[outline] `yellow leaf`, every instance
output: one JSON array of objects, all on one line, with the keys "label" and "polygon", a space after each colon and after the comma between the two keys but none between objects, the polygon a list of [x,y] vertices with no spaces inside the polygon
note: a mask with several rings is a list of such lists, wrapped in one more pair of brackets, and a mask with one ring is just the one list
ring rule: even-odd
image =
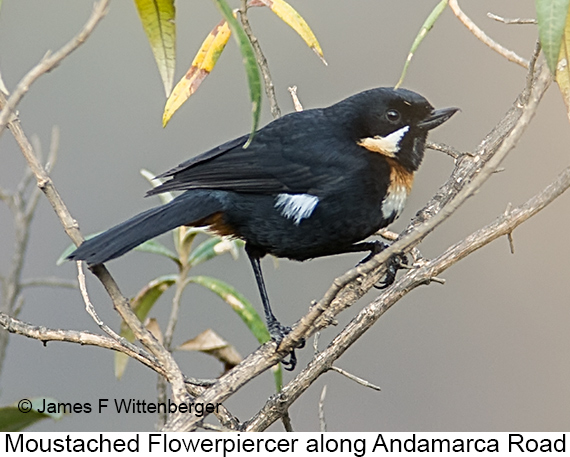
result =
[{"label": "yellow leaf", "polygon": [[206,77],[211,72],[228,41],[231,34],[227,21],[221,20],[206,38],[202,44],[192,63],[190,68],[184,77],[177,83],[166,103],[163,115],[163,126],[166,126],[172,116],[189,97],[195,92]]},{"label": "yellow leaf", "polygon": [[304,19],[293,7],[283,0],[259,0],[272,10],[276,15],[297,32],[306,43],[319,57],[326,66],[327,64],[323,52],[314,34]]},{"label": "yellow leaf", "polygon": [[206,71],[211,72],[229,39],[231,32],[226,20],[221,20],[204,41],[193,62],[192,63],[192,67],[197,67]]},{"label": "yellow leaf", "polygon": [[561,91],[566,108],[568,117],[570,122],[570,45],[570,10],[566,19],[565,27],[560,49],[560,52],[556,69],[556,80]]},{"label": "yellow leaf", "polygon": [[175,62],[176,57],[175,52],[176,36],[174,0],[135,0],[136,5],[142,24],[151,46],[165,90],[166,96],[168,96],[172,88],[174,76]]}]

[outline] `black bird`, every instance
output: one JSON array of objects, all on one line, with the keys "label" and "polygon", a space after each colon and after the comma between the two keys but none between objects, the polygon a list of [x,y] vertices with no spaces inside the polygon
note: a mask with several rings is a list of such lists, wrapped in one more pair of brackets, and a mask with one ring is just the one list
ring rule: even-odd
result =
[{"label": "black bird", "polygon": [[[285,115],[257,131],[250,145],[246,149],[247,135],[230,141],[185,162],[157,177],[170,179],[146,193],[152,195],[167,191],[185,191],[169,203],[146,211],[81,244],[68,259],[85,260],[89,265],[100,264],[120,256],[147,240],[180,226],[208,226],[216,234],[245,239],[245,250],[251,262],[261,297],[270,335],[278,344],[291,329],[280,324],[272,313],[261,270],[260,259],[268,254],[300,261],[321,256],[363,251],[378,252],[384,245],[378,242],[360,242],[397,219],[402,211],[413,184],[414,174],[422,161],[428,131],[447,121],[458,109],[454,108],[435,110],[425,98],[409,89],[376,88],[357,94],[324,109],[312,109]],[[287,365],[293,370],[295,359],[293,352]]]}]

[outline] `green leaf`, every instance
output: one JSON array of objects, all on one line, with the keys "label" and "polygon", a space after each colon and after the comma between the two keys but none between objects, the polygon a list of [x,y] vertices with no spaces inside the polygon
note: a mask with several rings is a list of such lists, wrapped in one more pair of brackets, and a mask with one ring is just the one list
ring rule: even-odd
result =
[{"label": "green leaf", "polygon": [[441,0],[432,11],[420,29],[413,43],[408,55],[403,69],[400,78],[395,87],[396,88],[400,87],[407,73],[408,67],[413,57],[419,46],[427,34],[433,27],[436,21],[444,10],[448,3],[448,0]]},{"label": "green leaf", "polygon": [[255,309],[249,301],[232,286],[225,282],[219,279],[206,276],[194,276],[188,278],[187,282],[201,285],[218,295],[223,300],[232,307],[232,308],[239,316],[247,326],[258,341],[262,344],[268,341],[270,337],[269,333],[263,321]]},{"label": "green leaf", "polygon": [[217,237],[213,237],[206,240],[196,247],[190,256],[188,262],[191,267],[195,266],[227,252],[230,252],[234,258],[237,256],[239,242],[237,240],[223,239]]},{"label": "green leaf", "polygon": [[225,0],[213,0],[215,4],[227,21],[232,34],[238,45],[241,53],[246,71],[250,93],[250,98],[252,103],[253,121],[252,129],[248,140],[244,147],[245,148],[250,144],[258,127],[261,110],[261,82],[259,70],[252,46],[245,32],[234,16],[231,9]]},{"label": "green leaf", "polygon": [[570,10],[566,22],[556,71],[556,82],[557,82],[565,103],[569,120],[570,120]]},{"label": "green leaf", "polygon": [[176,41],[175,10],[174,0],[135,0],[135,2],[142,24],[151,46],[159,72],[161,76],[167,98],[172,90],[174,77],[175,61],[176,57],[175,53]]},{"label": "green leaf", "polygon": [[548,65],[552,73],[555,74],[567,15],[570,0],[535,0],[540,42]]},{"label": "green leaf", "polygon": [[[49,397],[38,397],[27,400],[31,403],[27,403],[25,399],[13,405],[0,408],[0,432],[16,432],[24,429],[43,419],[50,418],[58,421],[64,414],[60,412],[56,413],[39,413],[38,409],[44,409],[43,403],[57,403],[58,401]],[[18,404],[27,408],[31,405],[31,410],[25,413],[20,411]]]},{"label": "green leaf", "polygon": [[192,252],[189,258],[188,263],[193,267],[199,264],[209,260],[218,255],[215,250],[216,246],[219,245],[222,240],[219,238],[214,237],[206,240],[198,245]]},{"label": "green leaf", "polygon": [[[144,322],[150,311],[156,302],[165,291],[175,283],[177,279],[177,275],[166,275],[155,279],[147,284],[131,301],[131,306],[134,312],[141,322]],[[126,354],[115,352],[115,375],[119,380],[124,373],[129,358]],[[132,332],[124,322],[122,322],[120,334],[130,342],[134,342],[134,336]]]},{"label": "green leaf", "polygon": [[148,253],[161,255],[171,259],[179,265],[181,265],[177,255],[159,242],[153,239],[151,239],[137,246],[134,250]]}]

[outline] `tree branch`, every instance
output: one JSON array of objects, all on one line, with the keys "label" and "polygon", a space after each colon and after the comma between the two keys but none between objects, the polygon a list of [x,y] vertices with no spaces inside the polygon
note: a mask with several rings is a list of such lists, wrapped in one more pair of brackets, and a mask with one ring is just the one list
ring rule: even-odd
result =
[{"label": "tree branch", "polygon": [[267,61],[257,38],[255,37],[251,28],[247,14],[248,6],[248,0],[241,0],[240,15],[242,26],[251,43],[259,66],[263,76],[266,95],[269,100],[271,109],[271,113],[274,119],[281,117],[281,111],[278,105],[273,82]]},{"label": "tree branch", "polygon": [[83,345],[90,345],[112,350],[123,353],[137,360],[163,376],[167,375],[163,368],[153,356],[144,350],[133,345],[124,345],[112,338],[83,331],[56,329],[52,329],[41,326],[35,326],[0,312],[0,326],[10,333],[17,334],[30,338],[38,340],[45,344],[49,341],[58,341],[75,343]]}]

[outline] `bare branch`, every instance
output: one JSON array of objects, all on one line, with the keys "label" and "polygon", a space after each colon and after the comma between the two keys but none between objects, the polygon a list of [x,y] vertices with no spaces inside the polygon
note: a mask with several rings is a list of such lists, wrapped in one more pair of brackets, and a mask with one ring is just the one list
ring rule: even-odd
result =
[{"label": "bare branch", "polygon": [[25,280],[21,282],[21,288],[34,287],[59,287],[64,288],[77,289],[78,285],[76,281],[74,281],[56,277],[46,277],[42,278],[33,278]]},{"label": "bare branch", "polygon": [[452,157],[455,161],[460,160],[463,156],[467,155],[473,157],[474,154],[467,152],[461,152],[454,148],[448,145],[440,143],[427,142],[426,147],[435,151],[442,152]]},{"label": "bare branch", "polygon": [[505,24],[520,24],[524,25],[529,24],[537,24],[537,20],[535,19],[512,18],[512,19],[502,17],[494,14],[488,11],[487,16],[492,19]]},{"label": "bare branch", "polygon": [[284,426],[286,432],[294,432],[294,430],[292,426],[292,424],[289,413],[288,411],[285,411],[281,419]]},{"label": "bare branch", "polygon": [[460,8],[457,0],[449,0],[449,5],[456,17],[472,32],[474,36],[486,45],[510,61],[527,68],[529,67],[529,62],[525,59],[519,56],[514,52],[504,47],[497,43],[485,34]]},{"label": "bare branch", "polygon": [[155,358],[144,350],[133,345],[126,346],[115,340],[109,337],[88,332],[82,331],[55,329],[51,329],[41,326],[35,326],[0,312],[0,326],[10,333],[18,334],[23,336],[41,341],[45,344],[49,341],[58,341],[75,343],[83,345],[89,345],[117,351],[125,354],[137,360],[165,377],[167,375]]},{"label": "bare branch", "polygon": [[37,65],[26,74],[18,84],[6,103],[2,103],[2,110],[0,113],[0,137],[4,131],[17,106],[30,87],[39,77],[55,68],[65,58],[80,46],[91,34],[99,22],[106,15],[109,0],[100,0],[94,4],[93,11],[87,22],[77,36],[67,43],[54,54],[48,52]]},{"label": "bare branch", "polygon": [[[515,254],[514,242],[512,234],[512,232],[508,232],[510,233],[507,233],[507,237],[511,254]],[[509,202],[505,210],[504,215],[508,215],[510,213],[512,206],[513,205]]]},{"label": "bare branch", "polygon": [[370,388],[377,391],[381,391],[381,388],[369,382],[350,373],[342,369],[335,366],[333,366],[330,371],[334,371],[363,386],[366,387]]},{"label": "bare branch", "polygon": [[288,88],[288,89],[292,98],[294,106],[296,112],[300,112],[303,111],[303,107],[298,97],[297,90],[297,86],[292,86]]},{"label": "bare branch", "polygon": [[234,430],[219,426],[207,423],[204,423],[199,427],[205,430],[220,432],[230,432],[234,431]]},{"label": "bare branch", "polygon": [[322,389],[320,397],[318,406],[319,414],[320,432],[323,433],[327,431],[326,419],[325,417],[324,408],[324,404],[326,397],[327,387],[326,383]]},{"label": "bare branch", "polygon": [[86,281],[81,260],[76,262],[78,272],[78,276],[79,288],[85,305],[85,309],[87,313],[91,316],[95,323],[108,335],[115,340],[122,343],[128,343],[125,338],[122,337],[109,327],[100,319],[89,298],[86,286]]}]

